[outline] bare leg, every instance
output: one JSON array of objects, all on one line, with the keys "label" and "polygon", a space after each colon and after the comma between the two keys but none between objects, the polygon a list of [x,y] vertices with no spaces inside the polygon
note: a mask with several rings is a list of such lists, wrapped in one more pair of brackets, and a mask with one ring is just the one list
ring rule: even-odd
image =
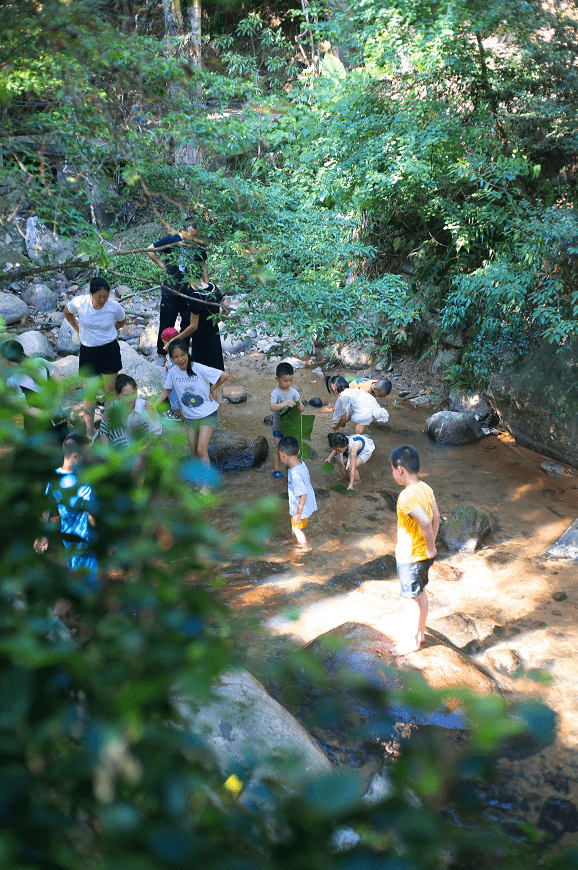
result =
[{"label": "bare leg", "polygon": [[197,455],[197,443],[199,432],[198,430],[192,428],[186,427],[186,430],[191,456],[194,457]]},{"label": "bare leg", "polygon": [[83,402],[83,411],[86,435],[91,440],[95,434],[94,416],[95,412],[95,403],[90,400],[85,398]]},{"label": "bare leg", "polygon": [[273,468],[274,472],[279,471],[280,467],[280,458],[278,448],[279,443],[280,439],[275,438],[275,446],[273,456]]},{"label": "bare leg", "polygon": [[295,538],[297,542],[300,546],[306,546],[307,542],[306,536],[304,530],[298,528],[292,525],[292,533]]},{"label": "bare leg", "polygon": [[424,589],[419,595],[420,607],[420,616],[418,632],[418,640],[420,644],[424,642],[425,638],[425,627],[429,610],[429,605],[427,595]]},{"label": "bare leg", "polygon": [[201,426],[201,427],[198,433],[197,448],[197,455],[205,465],[210,465],[210,461],[208,453],[208,448],[214,426]]},{"label": "bare leg", "polygon": [[355,426],[355,433],[361,435],[363,435],[366,431],[369,425],[365,424],[356,423]]},{"label": "bare leg", "polygon": [[422,618],[422,606],[421,597],[426,594],[422,591],[417,597],[411,598],[403,598],[404,615],[406,627],[406,634],[403,640],[394,647],[393,652],[398,655],[405,655],[418,650],[420,645],[419,636],[420,626]]}]

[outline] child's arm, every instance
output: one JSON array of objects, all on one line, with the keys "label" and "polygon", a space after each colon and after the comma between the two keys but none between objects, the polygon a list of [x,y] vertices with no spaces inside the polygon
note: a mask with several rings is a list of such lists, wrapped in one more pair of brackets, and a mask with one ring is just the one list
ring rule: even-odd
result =
[{"label": "child's arm", "polygon": [[333,424],[333,429],[334,431],[344,427],[347,422],[347,412],[344,412]]},{"label": "child's arm", "polygon": [[299,501],[297,510],[294,516],[295,522],[300,522],[302,517],[302,512],[305,506],[307,496],[306,492],[299,497]]},{"label": "child's arm", "polygon": [[223,371],[217,382],[211,386],[209,394],[211,399],[214,401],[219,401],[216,397],[216,391],[229,377],[229,373],[224,371]]},{"label": "child's arm", "polygon": [[[436,533],[434,535],[434,526],[436,522],[434,513],[434,522],[432,523],[424,509],[417,505],[408,515],[417,521],[426,544],[426,552],[427,558],[433,559],[437,552],[435,544]],[[439,529],[439,511],[437,525]]]},{"label": "child's arm", "polygon": [[440,514],[435,498],[434,499],[432,505],[433,516],[432,525],[434,541],[435,542],[439,531],[440,521]]},{"label": "child's arm", "polygon": [[325,462],[332,462],[336,455],[337,455],[337,451],[336,450],[332,450]]},{"label": "child's arm", "polygon": [[162,392],[152,403],[153,407],[156,409],[158,405],[165,401],[169,396],[172,388],[165,388]]},{"label": "child's arm", "polygon": [[[275,412],[276,411],[280,411],[286,408],[290,408],[294,407],[296,403],[291,399],[278,403],[270,402],[270,407],[271,411]],[[303,406],[300,406],[301,410]]]}]

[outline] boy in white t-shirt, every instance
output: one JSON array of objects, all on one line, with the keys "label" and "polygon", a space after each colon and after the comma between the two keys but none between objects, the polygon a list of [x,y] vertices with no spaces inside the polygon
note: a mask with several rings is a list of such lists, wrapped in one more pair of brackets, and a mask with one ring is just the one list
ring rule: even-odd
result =
[{"label": "boy in white t-shirt", "polygon": [[305,463],[298,458],[299,452],[299,443],[294,436],[286,436],[280,439],[278,447],[280,458],[283,463],[288,469],[288,491],[292,533],[298,544],[302,547],[308,545],[304,530],[307,524],[308,519],[317,509],[315,493],[311,484],[309,472]]}]

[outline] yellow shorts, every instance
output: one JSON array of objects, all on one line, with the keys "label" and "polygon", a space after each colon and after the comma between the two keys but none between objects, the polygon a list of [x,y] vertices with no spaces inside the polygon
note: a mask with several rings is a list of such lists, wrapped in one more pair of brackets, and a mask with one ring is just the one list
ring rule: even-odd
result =
[{"label": "yellow shorts", "polygon": [[299,529],[305,529],[306,526],[308,521],[308,518],[303,519],[299,521],[295,521],[293,517],[291,517],[291,523],[292,527]]}]

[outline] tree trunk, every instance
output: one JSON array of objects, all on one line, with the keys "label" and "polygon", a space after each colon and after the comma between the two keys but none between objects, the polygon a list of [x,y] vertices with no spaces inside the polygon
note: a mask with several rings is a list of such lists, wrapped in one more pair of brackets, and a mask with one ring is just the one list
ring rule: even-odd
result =
[{"label": "tree trunk", "polygon": [[183,23],[180,0],[163,0],[163,8],[165,31],[165,37],[176,36],[182,33],[183,27]]},{"label": "tree trunk", "polygon": [[193,66],[201,68],[201,0],[189,0],[188,8],[189,16],[189,49],[190,61]]}]

